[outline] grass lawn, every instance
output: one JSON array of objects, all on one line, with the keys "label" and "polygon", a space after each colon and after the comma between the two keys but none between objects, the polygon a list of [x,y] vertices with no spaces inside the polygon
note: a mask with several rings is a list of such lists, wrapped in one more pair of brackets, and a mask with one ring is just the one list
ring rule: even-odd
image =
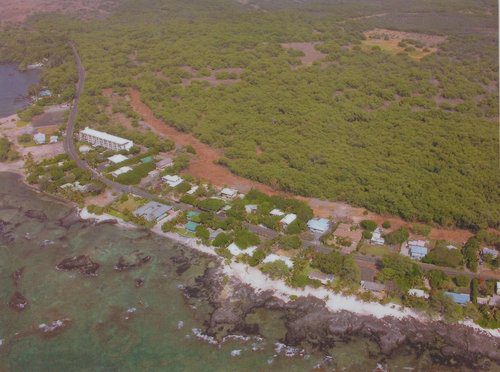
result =
[{"label": "grass lawn", "polygon": [[123,202],[121,202],[117,201],[112,207],[118,211],[122,213],[126,210],[132,212],[134,211],[143,204],[140,200],[130,197],[127,201]]},{"label": "grass lawn", "polygon": [[27,126],[30,123],[22,120],[20,120],[16,122],[16,127],[20,128],[23,127]]},{"label": "grass lawn", "polygon": [[395,40],[371,39],[363,40],[362,43],[365,46],[366,50],[370,50],[372,46],[377,46],[386,51],[395,54],[402,52],[408,54],[412,58],[419,60],[428,55],[433,53],[434,50],[429,50],[428,52],[424,52],[423,49],[419,49],[415,48],[415,51],[407,52],[401,47],[397,44],[401,41],[399,40]]},{"label": "grass lawn", "polygon": [[114,209],[112,209],[107,213],[109,214],[116,217],[124,220],[127,221],[128,219],[125,215],[118,211]]},{"label": "grass lawn", "polygon": [[375,246],[366,244],[362,244],[360,248],[359,249],[360,253],[368,255],[377,256],[383,257],[384,256],[391,253],[391,251],[385,246]]}]

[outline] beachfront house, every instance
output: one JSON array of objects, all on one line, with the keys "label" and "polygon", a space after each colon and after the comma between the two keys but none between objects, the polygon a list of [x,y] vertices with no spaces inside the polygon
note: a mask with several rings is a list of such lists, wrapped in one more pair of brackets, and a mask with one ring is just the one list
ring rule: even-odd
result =
[{"label": "beachfront house", "polygon": [[312,271],[308,274],[308,278],[312,280],[316,280],[320,281],[323,285],[326,285],[334,281],[334,276],[331,274],[327,274],[317,271]]},{"label": "beachfront house", "polygon": [[165,158],[156,163],[156,168],[159,169],[163,169],[169,167],[173,165],[173,160],[170,158]]},{"label": "beachfront house", "polygon": [[460,293],[448,292],[444,292],[444,295],[449,297],[456,303],[460,305],[464,305],[470,302],[470,295],[468,294]]},{"label": "beachfront house", "polygon": [[280,221],[280,222],[285,228],[287,227],[297,219],[297,215],[292,213],[285,215]]},{"label": "beachfront house", "polygon": [[322,218],[314,218],[310,220],[309,220],[307,224],[308,227],[311,232],[315,233],[319,233],[323,234],[327,232],[328,231],[330,227],[330,223],[328,219]]},{"label": "beachfront house", "polygon": [[128,166],[125,166],[111,172],[111,175],[116,178],[117,177],[122,174],[128,173],[128,172],[132,171],[132,168]]},{"label": "beachfront house", "polygon": [[125,156],[120,154],[117,154],[110,157],[108,157],[108,159],[111,163],[116,164],[120,163],[128,159],[129,158]]},{"label": "beachfront house", "polygon": [[52,96],[52,92],[48,89],[44,89],[39,92],[39,97],[42,98],[47,98]]},{"label": "beachfront house", "polygon": [[258,206],[253,204],[249,204],[245,205],[245,210],[247,214],[249,214],[256,213]]},{"label": "beachfront house", "polygon": [[377,228],[372,232],[371,244],[378,245],[384,245],[385,243],[385,241],[383,237],[382,236],[382,229],[378,228]]},{"label": "beachfront house", "polygon": [[278,217],[284,216],[285,214],[284,212],[279,209],[273,209],[272,211],[271,209],[270,215]]},{"label": "beachfront house", "polygon": [[162,180],[169,186],[173,188],[179,185],[185,181],[180,177],[177,175],[166,175],[162,177]]},{"label": "beachfront house", "polygon": [[293,267],[293,261],[288,257],[282,256],[275,254],[268,254],[270,255],[266,256],[262,262],[265,263],[269,263],[277,261],[281,261],[290,269],[294,268]]},{"label": "beachfront house", "polygon": [[125,150],[130,150],[133,146],[133,141],[116,136],[104,132],[98,131],[87,127],[83,130],[79,132],[79,140],[87,142],[96,147],[100,146],[108,149],[116,151]]},{"label": "beachfront house", "polygon": [[43,133],[36,133],[35,135],[34,133],[33,139],[36,144],[44,144],[46,141],[46,135]]},{"label": "beachfront house", "polygon": [[163,204],[153,201],[152,201],[136,209],[133,213],[136,217],[140,217],[144,218],[148,221],[152,222],[156,222],[160,221],[165,218],[172,209],[172,206],[167,205]]},{"label": "beachfront house", "polygon": [[188,221],[184,226],[186,230],[192,233],[196,233],[196,230],[197,228],[200,224],[193,221]]},{"label": "beachfront house", "polygon": [[228,188],[223,188],[220,193],[220,196],[227,199],[233,199],[238,195],[238,191],[234,189]]},{"label": "beachfront house", "polygon": [[425,298],[425,299],[429,298],[429,294],[423,290],[421,289],[415,289],[413,288],[408,290],[408,295],[420,298]]},{"label": "beachfront house", "polygon": [[255,251],[257,248],[256,246],[252,246],[245,249],[241,249],[239,246],[234,243],[231,243],[227,248],[232,255],[234,256],[238,256],[242,254],[249,255],[247,256],[252,256]]}]

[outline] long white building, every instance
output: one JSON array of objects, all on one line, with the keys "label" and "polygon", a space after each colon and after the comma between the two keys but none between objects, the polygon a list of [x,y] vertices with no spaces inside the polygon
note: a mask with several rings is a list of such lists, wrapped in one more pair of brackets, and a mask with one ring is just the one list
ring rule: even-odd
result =
[{"label": "long white building", "polygon": [[116,136],[104,132],[98,131],[87,127],[79,133],[79,140],[87,142],[91,144],[95,147],[100,146],[113,150],[117,151],[122,150],[130,150],[133,146],[133,141]]}]

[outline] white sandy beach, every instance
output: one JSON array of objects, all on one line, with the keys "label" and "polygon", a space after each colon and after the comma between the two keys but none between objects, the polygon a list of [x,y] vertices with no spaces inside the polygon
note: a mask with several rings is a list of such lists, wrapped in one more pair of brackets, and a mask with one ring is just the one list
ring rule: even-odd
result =
[{"label": "white sandy beach", "polygon": [[[228,264],[216,254],[213,248],[202,244],[196,238],[188,238],[172,232],[165,233],[161,229],[161,224],[156,224],[152,231],[157,234],[196,250],[219,258],[221,269],[224,274],[234,278],[245,284],[252,286],[257,292],[264,291],[271,291],[279,298],[285,301],[289,301],[291,296],[312,296],[325,301],[327,308],[333,312],[344,310],[361,315],[369,315],[377,318],[394,317],[399,319],[411,317],[425,323],[431,320],[428,316],[411,309],[392,304],[383,305],[377,302],[364,302],[353,296],[347,296],[335,293],[324,288],[317,288],[307,287],[303,289],[293,288],[287,285],[283,281],[270,279],[258,269],[242,263],[232,262]],[[85,208],[80,211],[80,218],[85,219],[94,219],[100,222],[108,220],[117,220],[119,225],[126,228],[135,228],[136,226],[108,214],[96,215],[89,213]],[[496,337],[500,337],[500,330],[485,329],[470,321],[464,321],[460,323]]]}]

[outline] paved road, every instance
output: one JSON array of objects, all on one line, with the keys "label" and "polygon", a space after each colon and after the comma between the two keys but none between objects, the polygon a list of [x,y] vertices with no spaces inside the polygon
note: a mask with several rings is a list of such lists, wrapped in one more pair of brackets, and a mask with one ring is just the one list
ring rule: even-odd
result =
[{"label": "paved road", "polygon": [[[113,181],[105,177],[99,173],[80,158],[74,144],[74,127],[77,114],[79,101],[84,88],[85,76],[85,71],[75,45],[70,43],[78,70],[78,80],[74,102],[69,114],[67,123],[66,134],[64,141],[64,149],[80,168],[85,169],[91,172],[94,179],[99,180],[107,186],[120,192],[134,194],[146,199],[166,202],[179,209],[193,209],[193,206],[183,203],[176,202],[170,199],[166,200],[137,187],[124,185]],[[428,264],[420,263],[423,270],[439,269],[450,275],[466,275],[470,277],[480,277],[484,279],[494,279],[498,280],[499,276],[492,273],[476,274],[466,271],[462,271]],[[279,233],[263,226],[259,226],[245,223],[245,226],[251,231],[263,237],[270,239],[275,238]],[[354,258],[360,266],[369,266],[375,269],[380,261],[379,257],[366,256],[358,254],[354,254]],[[319,252],[330,252],[331,248],[304,239],[302,243],[306,246],[312,246]]]}]

